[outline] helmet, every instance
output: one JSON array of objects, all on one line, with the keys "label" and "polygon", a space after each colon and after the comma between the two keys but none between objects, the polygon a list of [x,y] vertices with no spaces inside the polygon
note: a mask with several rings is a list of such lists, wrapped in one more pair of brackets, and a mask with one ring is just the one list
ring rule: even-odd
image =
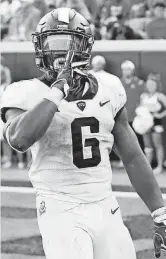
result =
[{"label": "helmet", "polygon": [[55,9],[44,16],[39,22],[37,26],[36,30],[32,35],[32,40],[34,44],[36,56],[35,61],[38,68],[43,71],[55,72],[57,73],[61,67],[65,64],[65,58],[69,50],[74,50],[74,55],[73,62],[80,62],[89,61],[85,64],[89,63],[91,55],[91,51],[94,41],[90,27],[90,26],[86,19],[80,14],[73,9],[67,8],[59,8]]}]

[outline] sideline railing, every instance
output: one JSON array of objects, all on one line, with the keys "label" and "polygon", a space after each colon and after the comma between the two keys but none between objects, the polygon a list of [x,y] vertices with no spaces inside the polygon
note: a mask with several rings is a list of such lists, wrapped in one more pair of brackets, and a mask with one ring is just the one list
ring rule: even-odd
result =
[{"label": "sideline railing", "polygon": [[[118,52],[133,51],[142,52],[146,51],[147,52],[155,51],[161,52],[165,51],[166,53],[166,40],[124,40],[122,41],[116,40],[114,41],[95,41],[93,48],[93,51],[96,52],[100,51],[105,52],[109,51],[110,52],[114,52],[112,51]],[[1,53],[32,53],[34,52],[34,48],[32,42],[14,42],[10,41],[12,42],[2,42],[0,43],[0,47]]]}]

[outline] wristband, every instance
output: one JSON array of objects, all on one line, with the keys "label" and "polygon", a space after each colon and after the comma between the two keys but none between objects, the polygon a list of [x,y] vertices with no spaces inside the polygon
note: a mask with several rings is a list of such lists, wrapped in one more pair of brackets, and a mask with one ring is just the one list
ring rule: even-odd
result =
[{"label": "wristband", "polygon": [[158,209],[151,213],[152,218],[155,219],[157,217],[161,216],[166,215],[166,207],[162,207]]},{"label": "wristband", "polygon": [[48,100],[54,103],[56,103],[54,104],[58,107],[59,106],[62,99],[63,99],[64,95],[62,91],[55,87],[54,87],[50,89],[49,90],[45,96],[43,98]]}]

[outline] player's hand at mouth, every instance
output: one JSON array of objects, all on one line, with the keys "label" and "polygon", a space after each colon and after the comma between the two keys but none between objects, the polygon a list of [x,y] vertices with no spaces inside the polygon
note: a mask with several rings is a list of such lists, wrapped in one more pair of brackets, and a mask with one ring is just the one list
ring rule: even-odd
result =
[{"label": "player's hand at mouth", "polygon": [[72,70],[72,66],[71,66],[74,56],[74,51],[70,50],[69,50],[66,56],[66,60],[64,65],[60,71],[59,71],[57,79],[65,79],[70,86],[72,79],[73,74],[72,76],[73,71]]},{"label": "player's hand at mouth", "polygon": [[69,50],[67,54],[66,59],[64,66],[60,70],[58,74],[57,79],[51,86],[51,87],[55,87],[62,91],[65,98],[67,95],[67,93],[69,89],[69,87],[72,87],[73,77],[73,71],[71,66],[74,55],[74,52],[70,50]]}]

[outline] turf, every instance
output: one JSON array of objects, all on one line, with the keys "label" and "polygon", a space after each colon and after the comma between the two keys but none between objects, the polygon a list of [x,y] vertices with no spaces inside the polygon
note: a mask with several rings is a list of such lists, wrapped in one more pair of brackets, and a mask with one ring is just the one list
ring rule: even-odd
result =
[{"label": "turf", "polygon": [[153,225],[152,220],[149,215],[139,215],[130,217],[126,220],[125,219],[125,224],[129,230],[132,238],[133,240],[142,239],[150,239],[152,238],[153,230]]},{"label": "turf", "polygon": [[[9,239],[1,242],[1,250],[3,254],[8,254],[29,255],[44,256],[44,252],[42,246],[42,240],[40,235],[34,235],[34,236]],[[132,237],[133,240],[146,239],[152,239],[153,228],[152,221],[149,215],[133,215],[135,216],[130,216],[125,218],[125,224],[128,228]],[[7,218],[10,220],[20,219],[25,220],[25,225],[26,223],[26,219],[28,220],[29,219],[36,218],[36,210],[34,209],[23,208],[17,207],[14,208],[10,207],[2,207],[2,221]],[[152,259],[153,257],[153,250],[137,252],[137,259]],[[18,232],[19,230],[19,220],[17,221],[18,227]],[[164,259],[164,256],[162,256],[161,259]]]},{"label": "turf", "polygon": [[5,241],[1,243],[1,249],[2,253],[10,253],[17,254],[34,255],[44,255],[44,253],[42,245],[41,237],[39,236],[32,236],[32,237],[16,239],[15,240],[11,240]]},{"label": "turf", "polygon": [[37,214],[36,213],[36,209],[15,207],[11,207],[3,206],[1,209],[1,217],[6,218],[19,218],[17,219],[21,218],[24,219],[36,218]]},{"label": "turf", "polygon": [[[2,192],[1,197],[1,203],[2,207],[1,212],[1,223],[2,227],[1,236],[1,245],[2,259],[45,259],[42,244],[42,240],[39,231],[36,218],[35,199],[35,194],[22,194],[18,193]],[[136,246],[137,252],[137,259],[153,259],[153,245],[152,241],[153,229],[152,221],[149,215],[149,212],[146,207],[140,199],[120,197],[118,200],[125,223],[129,230]],[[13,186],[20,186],[31,187],[30,183],[25,176],[28,173],[17,170],[6,170],[3,175],[2,180],[2,185]],[[132,187],[128,183],[124,175],[120,173],[116,173],[114,176],[113,191],[133,191]],[[166,184],[164,184],[165,178],[161,176],[157,178],[161,185],[163,193],[166,193]],[[166,259],[166,255],[159,258],[162,259]]]},{"label": "turf", "polygon": [[[12,254],[25,255],[29,255],[44,256],[44,250],[43,252],[41,237],[39,236],[36,236],[32,237],[20,239],[12,240],[6,242],[2,242],[2,248],[1,252],[5,254],[7,253]],[[153,259],[153,250],[146,250],[137,253],[137,259]],[[160,258],[161,259],[162,259],[166,258],[163,254]]]},{"label": "turf", "polygon": [[[153,259],[154,258],[154,254],[153,250],[147,250],[139,252],[137,254],[137,259]],[[165,259],[166,257],[162,252],[162,254],[160,258],[161,259]]]}]

